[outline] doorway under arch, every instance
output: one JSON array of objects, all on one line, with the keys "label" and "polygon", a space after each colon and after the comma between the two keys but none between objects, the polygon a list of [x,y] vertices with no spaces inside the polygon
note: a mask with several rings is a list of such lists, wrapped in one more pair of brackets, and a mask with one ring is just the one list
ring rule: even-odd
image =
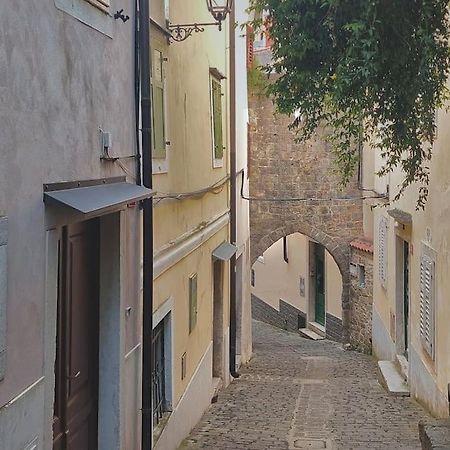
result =
[{"label": "doorway under arch", "polygon": [[349,257],[348,244],[335,239],[323,232],[306,224],[300,231],[298,224],[292,225],[286,224],[259,240],[252,248],[252,308],[254,318],[291,331],[310,329],[315,333],[328,338],[342,342],[348,342],[349,304],[350,288]]}]

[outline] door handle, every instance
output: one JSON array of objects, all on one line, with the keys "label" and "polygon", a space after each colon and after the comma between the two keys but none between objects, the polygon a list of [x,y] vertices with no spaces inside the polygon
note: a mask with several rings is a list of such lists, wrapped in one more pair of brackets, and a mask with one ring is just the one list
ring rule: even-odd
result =
[{"label": "door handle", "polygon": [[71,376],[70,375],[66,375],[67,379],[75,379],[79,377],[81,373],[79,370],[75,375]]}]

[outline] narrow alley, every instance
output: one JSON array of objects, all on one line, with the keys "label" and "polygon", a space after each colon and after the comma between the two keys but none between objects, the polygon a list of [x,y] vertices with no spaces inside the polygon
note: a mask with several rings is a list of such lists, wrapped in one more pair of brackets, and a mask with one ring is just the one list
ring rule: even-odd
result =
[{"label": "narrow alley", "polygon": [[218,402],[212,405],[180,449],[253,449],[261,450],[306,448],[411,450],[420,449],[418,422],[427,415],[419,405],[409,398],[390,396],[378,382],[375,362],[371,357],[351,351],[345,351],[340,344],[326,340],[322,341],[310,341],[263,323],[254,321],[254,357],[247,366],[241,369],[241,376],[219,394]]}]

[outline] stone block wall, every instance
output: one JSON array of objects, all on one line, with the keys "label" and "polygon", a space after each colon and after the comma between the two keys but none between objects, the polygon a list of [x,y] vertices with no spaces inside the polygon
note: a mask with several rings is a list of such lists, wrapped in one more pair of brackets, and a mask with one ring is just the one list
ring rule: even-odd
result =
[{"label": "stone block wall", "polygon": [[278,311],[267,303],[252,294],[251,298],[252,302],[252,318],[269,324],[282,329],[293,332],[298,332],[299,328],[303,328],[306,327],[306,314],[300,310],[280,299],[280,310]]},{"label": "stone block wall", "polygon": [[[370,354],[372,353],[372,316],[373,294],[373,248],[370,242],[360,240],[351,244],[351,262],[352,266],[351,273],[351,287],[350,291],[351,309],[349,324],[349,342],[354,349]],[[364,269],[364,283],[362,283],[360,270]]]},{"label": "stone block wall", "polygon": [[342,342],[343,332],[343,327],[342,320],[329,313],[326,313],[326,338],[332,340],[339,342]]},{"label": "stone block wall", "polygon": [[[341,272],[343,285],[342,303],[343,309],[343,341],[348,342],[347,325],[350,312],[350,285],[349,268],[350,254],[349,243],[362,234],[363,224],[363,215],[361,195],[356,176],[343,190],[340,185],[340,178],[333,172],[334,156],[322,130],[311,141],[300,143],[296,142],[295,131],[289,130],[291,118],[276,113],[272,100],[264,96],[255,96],[250,97],[249,106],[250,125],[249,130],[249,192],[251,197],[250,206],[251,256],[252,263],[273,244],[283,237],[296,232],[301,233],[323,245],[334,258]],[[293,198],[297,200],[285,201]]]}]

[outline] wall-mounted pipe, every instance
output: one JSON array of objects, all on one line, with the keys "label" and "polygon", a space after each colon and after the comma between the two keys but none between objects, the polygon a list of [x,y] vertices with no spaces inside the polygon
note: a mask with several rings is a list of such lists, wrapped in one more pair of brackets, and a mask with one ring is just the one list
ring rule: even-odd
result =
[{"label": "wall-mounted pipe", "polygon": [[[237,202],[236,179],[237,175],[236,170],[236,59],[236,47],[235,43],[236,39],[235,20],[235,2],[232,2],[229,23],[230,36],[229,37],[229,65],[230,69],[229,84],[230,106],[230,240],[232,244],[236,245],[237,239]],[[239,377],[239,373],[236,370],[236,341],[237,319],[236,296],[236,255],[234,254],[230,261],[230,321],[229,364],[230,374],[235,378]]]},{"label": "wall-mounted pipe", "polygon": [[[151,450],[153,444],[152,415],[152,385],[153,363],[152,338],[153,332],[153,208],[152,199],[144,201],[143,214],[143,313],[142,317],[143,323],[142,352],[142,450]],[[152,150],[151,127],[151,96],[150,77],[151,71],[150,48],[150,16],[149,12],[150,6],[150,0],[139,0],[139,43],[141,111],[143,184],[148,188],[152,189]]]}]

